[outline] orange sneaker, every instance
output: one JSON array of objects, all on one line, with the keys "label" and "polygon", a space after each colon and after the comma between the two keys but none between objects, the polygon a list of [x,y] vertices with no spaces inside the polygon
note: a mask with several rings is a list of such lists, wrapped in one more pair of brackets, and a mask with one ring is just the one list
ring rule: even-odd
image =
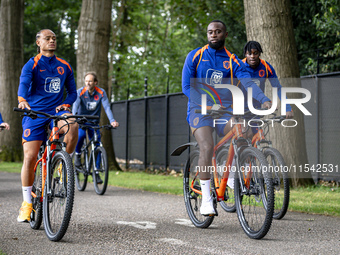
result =
[{"label": "orange sneaker", "polygon": [[29,222],[30,220],[30,215],[32,211],[33,207],[32,208],[32,203],[28,203],[25,201],[24,200],[20,209],[19,215],[17,219],[18,222]]}]

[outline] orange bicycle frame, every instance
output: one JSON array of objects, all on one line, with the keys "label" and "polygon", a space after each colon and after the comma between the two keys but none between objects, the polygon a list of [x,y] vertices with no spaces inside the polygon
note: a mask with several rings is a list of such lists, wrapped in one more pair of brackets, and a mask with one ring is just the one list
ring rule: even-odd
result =
[{"label": "orange bicycle frame", "polygon": [[[230,171],[231,168],[234,155],[234,148],[232,143],[231,143],[229,148],[228,159],[225,165],[227,169],[227,171],[223,171],[223,174],[221,182],[219,182],[218,177],[218,175],[216,171],[216,151],[226,143],[230,140],[232,141],[237,138],[239,137],[243,137],[242,130],[242,128],[240,124],[236,124],[222,139],[221,141],[217,143],[214,147],[213,157],[212,159],[213,169],[215,169],[214,173],[213,171],[214,176],[214,180],[217,197],[217,200],[220,201],[224,200],[224,196]],[[198,171],[195,178],[193,178],[192,182],[190,187],[194,192],[202,195],[201,191],[194,188],[194,183],[196,178],[199,173]]]},{"label": "orange bicycle frame", "polygon": [[[44,191],[46,178],[47,174],[47,157],[48,145],[47,147],[46,145],[45,150],[42,156],[36,163],[34,168],[34,172],[36,172],[36,170],[40,162],[41,162],[42,166],[41,172],[42,178],[42,187],[40,200],[42,203]],[[54,142],[52,141],[59,140],[59,129],[56,125],[56,127],[53,127],[52,130],[51,134],[49,138],[49,141]],[[56,145],[55,143],[51,143],[50,151],[56,149]],[[37,196],[32,190],[31,194],[35,199]],[[52,157],[54,154],[53,152],[53,154]]]}]

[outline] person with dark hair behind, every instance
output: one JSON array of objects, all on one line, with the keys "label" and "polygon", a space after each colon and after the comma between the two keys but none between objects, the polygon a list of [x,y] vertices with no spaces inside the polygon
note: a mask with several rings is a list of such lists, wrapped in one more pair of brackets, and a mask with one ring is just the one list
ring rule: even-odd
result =
[{"label": "person with dark hair behind", "polygon": [[[258,85],[263,92],[265,91],[265,82],[268,78],[273,88],[274,87],[278,87],[278,95],[281,100],[281,89],[282,87],[279,81],[274,68],[270,64],[264,60],[259,58],[263,51],[261,45],[256,41],[248,41],[244,47],[243,53],[245,57],[242,61],[243,61],[254,82]],[[286,118],[293,118],[294,114],[290,105],[287,105],[286,112]],[[254,99],[253,100],[253,106],[260,109],[261,103]]]}]

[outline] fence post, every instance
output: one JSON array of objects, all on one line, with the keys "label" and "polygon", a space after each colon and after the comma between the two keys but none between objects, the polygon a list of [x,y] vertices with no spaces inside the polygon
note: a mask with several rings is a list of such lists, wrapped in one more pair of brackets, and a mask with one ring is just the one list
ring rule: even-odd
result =
[{"label": "fence post", "polygon": [[144,126],[144,168],[146,171],[147,167],[147,162],[148,158],[147,151],[147,143],[148,139],[147,138],[148,130],[147,123],[148,125],[147,116],[147,105],[148,87],[148,77],[146,76],[144,80],[145,81],[144,86],[144,101],[145,105],[144,112],[145,116],[144,121],[145,119]]},{"label": "fence post", "polygon": [[128,140],[129,136],[129,100],[126,100],[125,105],[126,103],[126,132],[125,145],[126,143],[125,154],[126,154],[125,156],[126,164],[125,162],[126,166],[126,171],[129,167],[129,138]]}]

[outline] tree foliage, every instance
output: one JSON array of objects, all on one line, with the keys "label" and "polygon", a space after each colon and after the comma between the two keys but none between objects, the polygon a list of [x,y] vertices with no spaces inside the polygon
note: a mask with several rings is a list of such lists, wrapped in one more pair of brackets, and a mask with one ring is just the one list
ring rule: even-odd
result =
[{"label": "tree foliage", "polygon": [[[111,50],[114,52],[113,64],[114,88],[115,100],[140,97],[144,95],[143,86],[145,77],[148,77],[148,87],[149,95],[163,94],[167,92],[181,92],[181,76],[183,64],[186,56],[193,49],[204,46],[207,42],[206,37],[206,28],[209,22],[215,19],[220,19],[226,23],[229,33],[226,44],[229,50],[239,55],[242,51],[242,46],[246,41],[242,2],[238,1],[194,1],[164,0],[160,1],[152,0],[141,1],[137,0],[121,1],[114,4],[115,18],[117,19],[122,9],[123,11],[119,26],[115,28],[117,39]],[[123,3],[124,8],[120,7]]]},{"label": "tree foliage", "polygon": [[36,33],[42,29],[48,28],[55,32],[57,36],[57,49],[56,56],[63,58],[69,62],[73,68],[76,68],[76,50],[75,48],[76,32],[81,9],[81,0],[47,0],[45,1],[25,0],[24,23],[24,60],[26,63],[29,59],[37,54],[37,49],[35,41]]},{"label": "tree foliage", "polygon": [[331,72],[340,70],[340,62],[337,56],[339,56],[339,47],[340,25],[339,20],[340,4],[340,0],[315,0],[311,1],[305,0],[291,0],[292,5],[291,9],[292,11],[294,31],[298,50],[298,56],[301,75],[317,74],[317,65],[319,61],[319,73]]}]

